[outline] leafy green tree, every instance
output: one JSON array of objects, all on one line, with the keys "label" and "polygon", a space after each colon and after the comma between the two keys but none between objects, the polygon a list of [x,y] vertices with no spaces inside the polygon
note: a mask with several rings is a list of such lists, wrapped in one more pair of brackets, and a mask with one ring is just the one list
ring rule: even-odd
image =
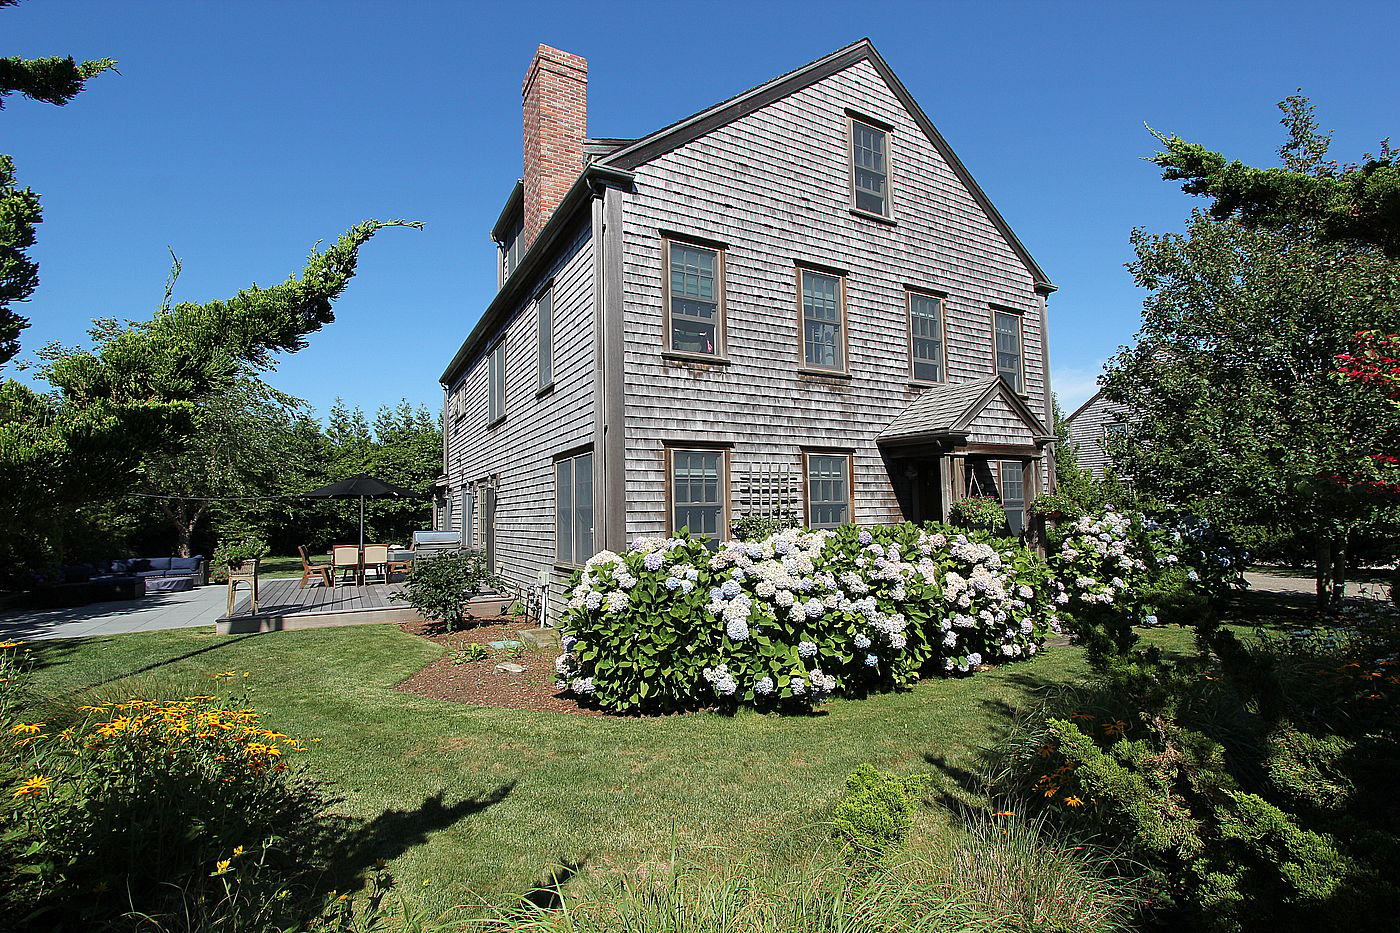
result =
[{"label": "leafy green tree", "polygon": [[1376,246],[1392,259],[1400,258],[1400,153],[1384,141],[1377,155],[1365,154],[1360,162],[1341,166],[1325,159],[1330,135],[1319,132],[1310,102],[1303,96],[1291,96],[1279,104],[1293,137],[1281,152],[1284,163],[1280,168],[1256,168],[1175,136],[1157,135],[1165,148],[1150,159],[1163,170],[1163,179],[1183,182],[1183,192],[1212,198],[1211,215],[1217,219],[1236,218],[1246,225],[1278,229],[1303,227],[1330,242]]},{"label": "leafy green tree", "polygon": [[1368,525],[1393,518],[1388,503],[1335,480],[1375,471],[1374,451],[1400,444],[1400,416],[1389,406],[1378,405],[1361,387],[1334,378],[1336,356],[1348,349],[1353,333],[1381,321],[1391,330],[1400,325],[1400,286],[1391,263],[1375,250],[1317,241],[1281,230],[1247,227],[1196,213],[1184,235],[1133,233],[1137,259],[1128,266],[1138,284],[1149,291],[1137,344],[1111,359],[1105,381],[1106,395],[1136,413],[1125,442],[1115,449],[1117,462],[1147,493],[1232,525],[1294,525],[1315,543],[1319,600],[1324,606],[1341,595],[1349,540]]},{"label": "leafy green tree", "polygon": [[64,536],[90,503],[112,500],[134,489],[142,462],[181,450],[199,426],[201,404],[233,390],[246,373],[266,371],[277,353],[292,353],[304,346],[308,336],[334,320],[332,305],[354,275],[359,248],[384,227],[420,225],[403,221],[363,221],[325,250],[312,252],[302,273],[270,288],[249,287],[230,299],[164,307],[150,320],[119,327],[110,321],[100,324],[98,345],[91,350],[53,353],[40,373],[53,390],[42,394],[12,380],[0,384],[0,472],[8,479],[0,488],[0,548],[13,566],[37,559],[61,559],[65,553]]},{"label": "leafy green tree", "polygon": [[[36,226],[43,221],[39,196],[27,187],[18,187],[14,162],[9,155],[0,154],[0,367],[10,361],[19,351],[19,335],[29,322],[11,307],[28,299],[38,286],[38,266],[26,253],[34,245]],[[87,80],[116,66],[115,60],[107,59],[78,63],[72,58],[25,59],[10,57],[0,59],[0,110],[4,109],[6,97],[15,92],[34,100],[61,106],[69,102],[82,91]],[[0,0],[0,8],[15,5],[16,0]]]}]

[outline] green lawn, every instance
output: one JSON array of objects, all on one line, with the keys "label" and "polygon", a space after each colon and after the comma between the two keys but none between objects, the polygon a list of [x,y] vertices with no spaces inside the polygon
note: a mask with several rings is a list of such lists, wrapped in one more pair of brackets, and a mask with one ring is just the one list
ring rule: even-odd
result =
[{"label": "green lawn", "polygon": [[[1076,679],[1086,673],[1079,650],[1063,648],[968,679],[931,681],[906,692],[857,701],[836,700],[811,717],[691,715],[653,718],[594,717],[467,706],[402,694],[392,687],[441,654],[438,646],[385,625],[233,636],[188,630],[37,644],[36,687],[47,697],[83,702],[90,689],[106,700],[136,695],[245,691],[268,725],[309,741],[303,761],[345,795],[341,811],[367,822],[349,869],[364,868],[383,857],[406,889],[424,894],[428,903],[442,906],[532,889],[562,863],[608,874],[669,857],[673,836],[686,857],[724,859],[726,851],[774,852],[827,832],[820,826],[847,773],[864,760],[901,772],[976,768],[978,749],[996,740],[1017,708],[1044,684]],[[213,677],[220,671],[250,672],[232,682]],[[1185,632],[1166,637],[1187,643]]]}]

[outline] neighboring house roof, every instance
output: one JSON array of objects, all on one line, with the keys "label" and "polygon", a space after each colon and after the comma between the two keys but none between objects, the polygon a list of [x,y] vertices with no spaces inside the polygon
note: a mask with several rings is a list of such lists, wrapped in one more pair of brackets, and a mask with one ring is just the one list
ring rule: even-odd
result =
[{"label": "neighboring house roof", "polygon": [[1103,395],[1103,389],[1099,389],[1087,400],[1065,419],[1066,422],[1071,422],[1089,408]]},{"label": "neighboring house roof", "polygon": [[1033,439],[1042,443],[1053,438],[1041,421],[1022,399],[1000,376],[973,382],[941,385],[926,389],[877,436],[877,443],[891,445],[949,439],[963,439],[969,432],[972,424],[994,399],[1000,399],[1022,420]]},{"label": "neighboring house roof", "polygon": [[[661,155],[864,60],[875,69],[980,206],[1031,275],[1037,291],[1047,294],[1056,289],[949,145],[866,37],[848,46],[636,140],[592,139],[584,142],[589,163],[499,291],[440,378],[441,383],[448,386],[482,350],[505,315],[552,250],[574,214],[586,205],[592,184],[605,182],[630,186],[633,169]],[[492,233],[499,240],[517,205],[519,190],[513,190]]]},{"label": "neighboring house roof", "polygon": [[946,141],[908,91],[878,53],[867,37],[853,44],[641,138],[603,158],[599,162],[630,171],[655,158],[782,98],[797,92],[862,60],[871,64],[982,208],[1030,273],[1038,290],[1047,293],[1056,289]]}]

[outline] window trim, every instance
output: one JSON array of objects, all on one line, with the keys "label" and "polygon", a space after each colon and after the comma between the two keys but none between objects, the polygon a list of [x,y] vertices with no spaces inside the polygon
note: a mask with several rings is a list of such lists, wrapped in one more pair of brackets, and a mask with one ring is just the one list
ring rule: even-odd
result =
[{"label": "window trim", "polygon": [[1016,384],[1007,383],[1019,395],[1026,395],[1026,369],[1024,313],[1014,309],[992,305],[990,309],[991,339],[991,361],[993,374],[999,377],[1003,374],[998,359],[999,351],[997,347],[997,315],[1002,314],[1009,316],[1016,321],[1018,348],[1018,379]]},{"label": "window trim", "polygon": [[[846,156],[848,172],[848,209],[856,215],[889,222],[893,222],[895,218],[893,208],[893,145],[894,127],[888,123],[846,108],[846,123],[847,137]],[[884,211],[873,211],[858,205],[856,182],[856,126],[857,122],[884,135],[884,178],[885,184]]]},{"label": "window trim", "polygon": [[[506,380],[507,368],[506,339],[503,335],[487,354],[487,428],[492,427],[503,422],[506,417],[507,390]],[[499,403],[497,403],[496,384],[499,379]]]},{"label": "window trim", "polygon": [[[537,392],[542,393],[554,384],[554,323],[555,319],[554,308],[554,283],[550,282],[542,288],[535,299],[537,355]],[[541,309],[546,305],[549,309],[548,373],[546,378],[545,366],[546,346],[543,336]]]},{"label": "window trim", "polygon": [[848,448],[831,448],[805,447],[801,450],[803,509],[803,517],[808,528],[818,528],[812,522],[812,515],[810,458],[814,456],[823,457],[843,457],[846,462],[846,520],[843,524],[852,524],[856,522],[855,505],[855,451]]},{"label": "window trim", "polygon": [[[948,380],[947,311],[947,294],[927,289],[905,286],[908,365],[908,373],[910,382],[917,385],[935,385],[946,384]],[[915,365],[913,319],[913,300],[915,296],[936,300],[939,304],[940,379],[935,380],[920,379],[916,374]]]},{"label": "window trim", "polygon": [[[797,324],[797,372],[818,375],[849,375],[849,353],[846,272],[812,263],[799,261],[795,265],[796,316]],[[837,368],[807,362],[807,356],[803,277],[807,273],[837,278],[837,312],[838,316],[840,364]]]},{"label": "window trim", "polygon": [[1014,536],[1021,537],[1029,531],[1029,507],[1034,497],[1028,494],[1034,486],[1027,475],[1030,462],[1024,459],[997,459],[996,477],[998,500],[1006,512],[1006,474],[1008,465],[1013,466],[1020,472],[1021,492],[1019,511],[1021,528],[1019,533],[1012,530],[1008,520],[1007,528]]},{"label": "window trim", "polygon": [[[593,541],[596,549],[597,516],[596,471],[592,458],[594,452],[591,444],[574,448],[551,457],[551,466],[553,490],[554,564],[558,567],[574,569],[581,568],[592,554],[585,555],[580,560],[577,515],[578,461],[585,456],[590,458],[589,471],[591,495],[593,502]],[[559,466],[564,463],[570,463],[570,544],[573,560],[566,560],[559,552]]]},{"label": "window trim", "polygon": [[720,514],[717,523],[717,545],[728,538],[730,525],[733,520],[731,498],[731,445],[714,442],[687,441],[683,442],[663,442],[664,480],[667,535],[674,535],[680,530],[675,526],[674,467],[674,455],[678,452],[714,453],[719,455],[719,482]]},{"label": "window trim", "polygon": [[[727,359],[727,311],[726,306],[727,278],[727,246],[718,242],[667,231],[661,231],[662,255],[662,286],[663,316],[662,353],[702,361]],[[671,273],[671,244],[709,251],[716,255],[715,287],[716,295],[715,348],[713,354],[700,351],[678,350],[673,347]]]}]

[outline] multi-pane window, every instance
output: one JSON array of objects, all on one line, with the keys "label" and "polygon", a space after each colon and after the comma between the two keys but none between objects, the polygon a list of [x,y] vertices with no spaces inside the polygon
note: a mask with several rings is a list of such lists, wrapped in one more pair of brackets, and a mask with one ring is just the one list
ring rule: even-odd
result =
[{"label": "multi-pane window", "polygon": [[840,276],[806,269],[799,269],[804,361],[807,367],[845,371],[845,353],[843,327],[843,286]]},{"label": "multi-pane window", "polygon": [[999,461],[1000,497],[1011,534],[1018,536],[1024,533],[1025,529],[1026,500],[1024,478],[1024,466],[1021,461]]},{"label": "multi-pane window", "polygon": [[846,454],[822,454],[808,453],[806,457],[807,509],[807,524],[813,528],[836,528],[851,521],[850,470],[850,456]]},{"label": "multi-pane window", "polygon": [[883,130],[853,118],[851,122],[853,195],[855,209],[885,216],[889,216],[888,155],[888,134]]},{"label": "multi-pane window", "polygon": [[537,300],[538,378],[538,387],[543,388],[551,384],[553,380],[553,311],[552,307],[553,289],[551,288],[543,292]]},{"label": "multi-pane window", "polygon": [[908,292],[909,314],[911,374],[915,381],[940,382],[944,380],[943,300],[937,297],[913,292]]},{"label": "multi-pane window", "polygon": [[556,558],[562,564],[583,564],[594,552],[594,532],[592,478],[592,453],[583,453],[571,458],[559,460],[555,465]]},{"label": "multi-pane window", "polygon": [[668,280],[669,348],[674,351],[714,355],[721,354],[722,322],[722,253],[718,250],[668,240]]},{"label": "multi-pane window", "polygon": [[501,248],[501,279],[502,285],[518,265],[524,251],[523,221],[516,221],[511,227]]},{"label": "multi-pane window", "polygon": [[493,424],[505,417],[506,357],[506,340],[502,339],[491,352],[488,361],[488,424]]},{"label": "multi-pane window", "polygon": [[724,496],[725,482],[724,452],[719,450],[687,449],[674,449],[670,451],[671,470],[672,532],[685,528],[696,538],[705,538],[708,546],[717,548],[720,538],[726,533]]},{"label": "multi-pane window", "polygon": [[1021,318],[1018,314],[997,310],[993,310],[995,346],[996,370],[1011,386],[1017,392],[1023,391]]}]

